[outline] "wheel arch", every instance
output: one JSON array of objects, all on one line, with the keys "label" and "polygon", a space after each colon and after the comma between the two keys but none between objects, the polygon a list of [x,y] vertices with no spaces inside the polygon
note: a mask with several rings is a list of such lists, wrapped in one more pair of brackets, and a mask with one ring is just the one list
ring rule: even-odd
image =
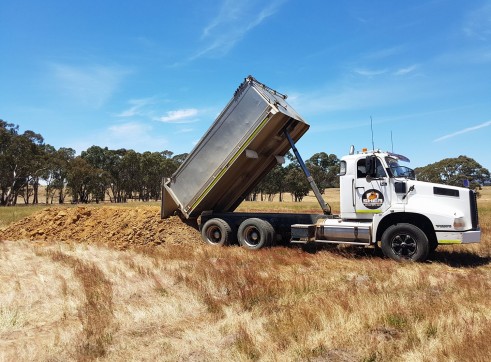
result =
[{"label": "wheel arch", "polygon": [[387,228],[393,225],[401,223],[406,223],[411,224],[421,229],[426,235],[430,244],[438,243],[434,229],[431,221],[427,216],[415,213],[400,212],[396,213],[392,213],[384,217],[379,223],[377,228],[376,237],[377,242],[381,240],[383,234]]}]

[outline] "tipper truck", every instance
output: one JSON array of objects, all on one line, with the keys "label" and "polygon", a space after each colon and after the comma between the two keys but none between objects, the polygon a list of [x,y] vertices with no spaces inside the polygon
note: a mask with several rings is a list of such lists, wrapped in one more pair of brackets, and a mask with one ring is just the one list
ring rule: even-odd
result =
[{"label": "tipper truck", "polygon": [[[417,181],[413,170],[400,164],[409,161],[405,156],[378,150],[355,152],[353,145],[348,155],[340,159],[340,215],[333,215],[329,206],[324,200],[303,161],[295,145],[310,126],[286,101],[286,96],[268,87],[250,76],[236,90],[233,97],[174,174],[163,181],[161,218],[177,214],[197,225],[205,242],[212,245],[221,246],[236,242],[248,249],[259,249],[279,242],[347,244],[380,248],[385,256],[397,260],[424,261],[438,245],[478,243],[481,237],[475,191],[466,188]],[[284,157],[291,148],[309,182],[323,212],[318,214],[265,213],[243,213],[234,211],[276,164],[284,162]]]}]

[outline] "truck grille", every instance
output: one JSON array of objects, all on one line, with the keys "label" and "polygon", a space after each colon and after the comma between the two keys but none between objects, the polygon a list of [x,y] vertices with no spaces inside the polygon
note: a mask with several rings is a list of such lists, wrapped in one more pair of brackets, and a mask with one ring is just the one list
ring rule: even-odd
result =
[{"label": "truck grille", "polygon": [[469,192],[470,207],[471,215],[472,227],[473,229],[477,229],[479,225],[478,215],[477,200],[477,196],[475,192],[471,190]]}]

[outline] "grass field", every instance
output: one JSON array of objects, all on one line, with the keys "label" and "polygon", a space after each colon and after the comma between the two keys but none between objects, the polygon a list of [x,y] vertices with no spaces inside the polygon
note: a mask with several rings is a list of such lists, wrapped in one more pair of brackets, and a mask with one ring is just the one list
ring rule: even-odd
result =
[{"label": "grass field", "polygon": [[[202,361],[228,360],[253,361],[488,361],[491,354],[491,188],[485,188],[478,202],[483,239],[478,245],[440,247],[428,263],[399,263],[379,257],[370,250],[346,247],[307,250],[297,247],[279,247],[252,252],[237,247],[211,248],[199,242],[119,251],[94,242],[89,244],[0,241],[0,278],[2,285],[0,296],[0,360],[38,360],[51,361],[78,360],[125,361],[129,360]],[[304,202],[242,203],[241,211],[281,209],[285,211],[319,210],[314,200],[307,198]],[[37,207],[0,208],[0,219],[4,225],[38,210]],[[339,203],[332,203],[333,210],[339,210]]]}]

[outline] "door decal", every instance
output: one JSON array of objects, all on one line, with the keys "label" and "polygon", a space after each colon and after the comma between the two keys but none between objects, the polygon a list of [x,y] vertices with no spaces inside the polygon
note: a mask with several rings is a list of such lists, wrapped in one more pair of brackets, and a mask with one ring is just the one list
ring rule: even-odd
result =
[{"label": "door decal", "polygon": [[379,190],[374,189],[370,189],[366,191],[365,191],[363,195],[362,196],[362,202],[365,207],[369,209],[376,209],[380,208],[383,204],[384,200],[384,196],[383,195]]}]

